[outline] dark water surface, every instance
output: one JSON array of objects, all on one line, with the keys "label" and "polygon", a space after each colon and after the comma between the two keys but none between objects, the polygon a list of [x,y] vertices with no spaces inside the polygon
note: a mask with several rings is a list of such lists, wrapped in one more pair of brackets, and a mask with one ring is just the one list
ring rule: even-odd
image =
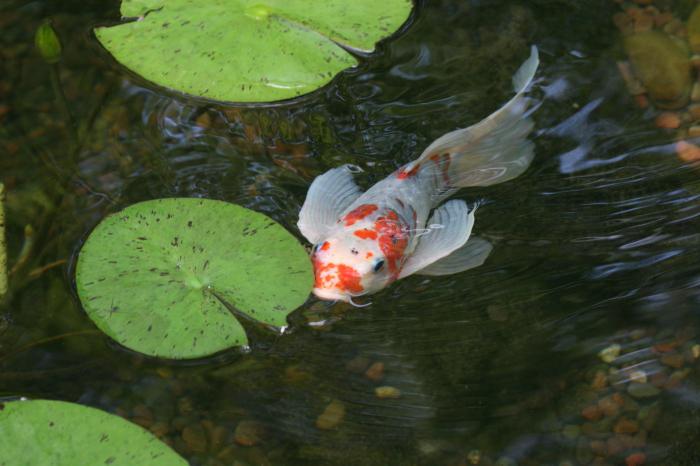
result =
[{"label": "dark water surface", "polygon": [[[700,420],[698,311],[700,300],[700,170],[680,161],[674,153],[673,136],[653,127],[649,113],[635,107],[614,64],[621,57],[620,38],[611,18],[620,8],[614,1],[472,1],[421,1],[413,22],[355,69],[345,71],[326,88],[298,102],[258,108],[217,105],[193,101],[156,88],[125,72],[97,45],[90,27],[119,19],[117,1],[1,2],[0,12],[0,180],[6,185],[10,266],[15,265],[10,298],[0,309],[0,397],[40,397],[73,401],[116,412],[152,430],[195,465],[525,465],[632,464],[643,456],[647,464],[700,465]],[[460,191],[457,198],[484,200],[474,231],[494,244],[494,251],[483,267],[450,277],[411,277],[372,297],[372,306],[361,309],[310,300],[290,316],[290,332],[279,338],[255,342],[249,354],[233,351],[196,363],[173,363],[143,358],[116,345],[96,331],[74,296],[73,259],[87,233],[107,214],[140,200],[177,196],[205,197],[239,203],[273,217],[297,236],[296,217],[312,178],[348,161],[366,169],[357,182],[367,187],[419,154],[428,143],[445,132],[474,123],[508,99],[511,74],[526,57],[530,43],[539,45],[542,63],[533,95],[542,102],[536,114],[536,159],[523,177],[492,188]],[[66,118],[54,98],[49,68],[33,51],[33,30],[50,15],[66,49],[59,77],[80,132],[80,146],[68,136]],[[621,355],[608,364],[597,353],[619,345]],[[377,387],[394,387],[399,398],[379,398]],[[26,224],[35,231],[27,245]]]}]

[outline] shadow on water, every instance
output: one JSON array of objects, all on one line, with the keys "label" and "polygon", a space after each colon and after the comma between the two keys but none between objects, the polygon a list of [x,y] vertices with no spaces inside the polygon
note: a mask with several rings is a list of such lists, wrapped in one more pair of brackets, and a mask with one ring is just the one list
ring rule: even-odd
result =
[{"label": "shadow on water", "polygon": [[[643,453],[649,464],[698,464],[693,442],[698,441],[698,347],[700,171],[678,161],[670,136],[652,127],[649,114],[634,107],[614,64],[620,57],[619,35],[611,20],[618,7],[613,1],[538,1],[528,2],[422,1],[413,24],[402,35],[380,45],[375,56],[336,78],[329,87],[299,102],[270,107],[246,108],[197,103],[150,88],[117,68],[89,34],[90,26],[117,18],[118,2],[13,2],[0,8],[3,74],[0,78],[0,172],[8,193],[8,241],[12,258],[27,246],[26,224],[38,231],[29,258],[15,272],[23,281],[0,316],[0,395],[68,399],[114,411],[150,429],[195,464],[303,465],[630,464],[630,456]],[[360,310],[311,300],[291,316],[288,334],[254,344],[251,352],[232,352],[189,364],[148,360],[116,346],[95,331],[72,295],[71,261],[88,231],[109,212],[140,200],[173,196],[199,196],[236,202],[269,215],[296,234],[296,217],[311,179],[331,167],[350,162],[365,168],[357,182],[367,187],[414,157],[435,137],[483,118],[508,97],[511,75],[532,43],[539,44],[543,63],[533,95],[541,102],[535,115],[537,155],[532,167],[517,180],[490,188],[460,191],[458,198],[484,200],[475,229],[496,247],[482,268],[444,278],[411,277],[372,297],[373,306]],[[45,16],[52,16],[67,51],[60,75],[76,118],[89,124],[75,173],[62,172],[67,156],[65,123],[55,108],[44,65],[31,49],[33,31]]]}]

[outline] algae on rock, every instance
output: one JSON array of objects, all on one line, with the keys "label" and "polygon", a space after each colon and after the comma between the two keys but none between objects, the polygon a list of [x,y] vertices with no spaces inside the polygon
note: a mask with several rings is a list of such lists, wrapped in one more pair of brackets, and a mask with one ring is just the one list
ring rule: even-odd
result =
[{"label": "algae on rock", "polygon": [[682,107],[688,103],[692,82],[690,61],[688,51],[666,34],[658,31],[648,31],[629,35],[624,38],[624,47],[637,74],[656,104],[661,108],[673,109]]}]

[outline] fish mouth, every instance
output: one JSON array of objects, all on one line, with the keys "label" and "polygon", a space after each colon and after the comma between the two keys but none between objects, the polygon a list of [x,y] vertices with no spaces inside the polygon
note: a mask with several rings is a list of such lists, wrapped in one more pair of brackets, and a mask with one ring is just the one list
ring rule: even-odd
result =
[{"label": "fish mouth", "polygon": [[325,288],[314,288],[313,293],[319,298],[324,300],[335,301],[340,301],[349,302],[350,296],[334,290]]}]

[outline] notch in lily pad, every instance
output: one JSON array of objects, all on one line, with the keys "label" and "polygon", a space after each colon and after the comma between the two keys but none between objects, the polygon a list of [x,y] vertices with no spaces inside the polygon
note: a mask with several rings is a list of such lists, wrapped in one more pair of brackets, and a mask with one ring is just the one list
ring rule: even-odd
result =
[{"label": "notch in lily pad", "polygon": [[228,348],[249,344],[245,330],[223,301],[256,321],[276,327],[285,327],[287,315],[306,301],[313,284],[313,270],[304,247],[287,231],[269,217],[234,204],[214,200],[190,198],[169,198],[137,203],[107,217],[94,229],[80,251],[76,269],[76,284],[79,297],[88,315],[100,329],[123,346],[148,355],[176,359],[199,358]]},{"label": "notch in lily pad", "polygon": [[117,416],[92,408],[68,402],[45,400],[19,400],[0,402],[0,465],[26,466],[125,465],[156,466],[187,466],[188,462],[148,431]]},{"label": "notch in lily pad", "polygon": [[185,0],[121,0],[121,15],[128,21],[114,26],[95,28],[96,38],[120,63],[149,81],[167,88],[194,96],[220,101],[243,102],[266,102],[293,98],[320,88],[342,70],[357,65],[357,60],[348,50],[360,53],[372,52],[378,41],[392,34],[406,22],[412,10],[411,0],[327,0],[310,2],[306,0],[203,0],[195,2]]}]

